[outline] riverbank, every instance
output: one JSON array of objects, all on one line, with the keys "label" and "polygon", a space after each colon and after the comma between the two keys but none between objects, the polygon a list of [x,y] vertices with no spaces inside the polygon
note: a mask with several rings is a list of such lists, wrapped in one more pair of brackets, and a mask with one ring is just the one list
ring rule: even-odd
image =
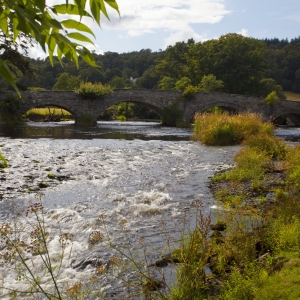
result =
[{"label": "riverbank", "polygon": [[[183,265],[179,269],[178,285],[175,289],[173,299],[179,299],[185,295],[189,299],[233,299],[237,300],[252,299],[300,299],[300,290],[298,285],[300,278],[300,261],[299,257],[300,249],[300,203],[299,185],[300,167],[300,145],[290,146],[266,132],[259,132],[254,135],[246,136],[242,139],[244,148],[235,156],[235,166],[225,171],[217,172],[210,181],[209,186],[214,196],[219,203],[216,213],[216,220],[213,224],[209,215],[205,215],[200,211],[196,228],[189,236],[187,241],[183,243],[180,259]],[[236,120],[228,120],[228,116],[215,117],[214,125],[207,125],[215,129],[209,132],[215,132],[216,136],[209,136],[209,141],[218,141],[218,137],[221,131],[221,142],[226,140],[226,135],[233,136],[239,136],[239,126],[234,126]],[[204,125],[199,129],[204,131],[199,136],[204,137],[207,130]],[[201,121],[206,117],[202,114]],[[261,128],[267,128],[262,124]]]}]

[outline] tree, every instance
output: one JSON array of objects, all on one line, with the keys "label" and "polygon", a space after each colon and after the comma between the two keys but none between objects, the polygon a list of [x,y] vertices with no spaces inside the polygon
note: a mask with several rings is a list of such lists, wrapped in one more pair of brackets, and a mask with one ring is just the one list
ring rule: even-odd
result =
[{"label": "tree", "polygon": [[74,90],[80,86],[80,76],[76,76],[70,75],[66,72],[63,72],[58,78],[56,82],[53,87],[53,90]]},{"label": "tree", "polygon": [[199,86],[200,90],[206,92],[217,92],[221,90],[223,88],[224,84],[222,80],[217,80],[215,75],[214,77],[213,73],[208,75],[204,75]]},{"label": "tree", "polygon": [[[13,44],[22,35],[31,38],[37,42],[45,52],[48,52],[51,64],[53,64],[53,57],[56,52],[60,62],[64,56],[78,66],[78,55],[82,57],[88,64],[96,66],[94,57],[86,47],[78,43],[84,42],[93,44],[92,40],[81,32],[87,33],[95,36],[90,28],[82,23],[82,17],[92,18],[100,26],[100,17],[101,11],[105,17],[109,19],[106,9],[107,4],[119,13],[118,6],[115,0],[90,0],[88,5],[86,0],[74,0],[74,4],[69,4],[68,0],[64,3],[50,6],[46,4],[46,0],[29,0],[25,2],[21,0],[12,1],[8,0],[2,0],[0,6],[0,33],[5,39],[9,39]],[[0,58],[0,74],[17,90],[11,67],[12,62],[8,59]],[[70,19],[59,21],[61,15],[71,15]],[[75,17],[79,17],[79,21],[74,20]],[[3,45],[3,37],[0,41]]]},{"label": "tree", "polygon": [[162,90],[170,90],[174,89],[175,85],[175,80],[172,78],[168,76],[164,76],[159,83],[158,88]]},{"label": "tree", "polygon": [[238,34],[228,34],[222,36],[218,39],[195,44],[190,46],[187,55],[188,73],[188,77],[192,79],[194,85],[198,85],[204,75],[214,74],[218,78],[224,82],[224,90],[229,93],[244,94],[255,94],[266,69],[266,61],[265,56],[266,46],[264,42],[253,38],[249,38]]},{"label": "tree", "polygon": [[260,82],[260,93],[258,96],[265,98],[267,96],[272,92],[275,92],[278,98],[282,100],[285,100],[286,98],[285,94],[283,93],[282,88],[281,86],[277,84],[275,80],[271,78],[263,78]]},{"label": "tree", "polygon": [[191,84],[191,80],[187,77],[184,77],[180,78],[180,79],[176,81],[175,85],[175,89],[178,90],[182,91],[185,90],[186,87]]},{"label": "tree", "polygon": [[157,88],[157,84],[159,80],[160,79],[158,75],[155,75],[154,68],[156,67],[152,66],[145,71],[141,77],[139,77],[137,83],[138,87],[149,89],[152,89]]},{"label": "tree", "polygon": [[157,62],[156,69],[156,73],[162,77],[167,76],[177,79],[177,80],[187,75],[187,68],[186,55],[188,51],[189,47],[195,43],[193,39],[189,39],[187,43],[183,42],[178,42],[173,46],[168,46],[165,52],[165,58]]},{"label": "tree", "polygon": [[110,82],[110,86],[114,88],[125,88],[125,79],[122,77],[117,76],[113,78]]}]

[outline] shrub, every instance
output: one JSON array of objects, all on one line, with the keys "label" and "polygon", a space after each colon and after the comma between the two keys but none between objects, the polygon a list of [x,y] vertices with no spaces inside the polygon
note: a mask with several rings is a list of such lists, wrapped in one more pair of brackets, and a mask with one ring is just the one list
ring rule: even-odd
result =
[{"label": "shrub", "polygon": [[174,103],[166,107],[161,110],[162,124],[162,125],[167,126],[176,126],[178,121],[182,120],[183,112],[179,107],[179,106],[177,102],[174,102]]},{"label": "shrub", "polygon": [[279,97],[277,95],[275,91],[273,91],[267,95],[266,100],[266,101],[268,105],[272,105],[278,102],[279,101]]},{"label": "shrub", "polygon": [[277,159],[284,159],[285,156],[287,152],[287,147],[285,143],[280,139],[279,139],[264,132],[257,135],[252,135],[244,140],[243,145],[250,146],[248,147],[254,148],[258,151],[265,152],[272,158]]},{"label": "shrub", "polygon": [[191,80],[187,77],[182,77],[182,78],[177,81],[176,81],[175,85],[175,89],[177,90],[184,91],[187,87],[188,86],[191,84]]},{"label": "shrub", "polygon": [[0,153],[0,168],[4,168],[8,167],[8,165],[7,161],[4,156]]},{"label": "shrub", "polygon": [[9,94],[3,101],[0,105],[1,119],[7,124],[11,125],[22,124],[23,120],[21,112],[21,101],[19,97],[15,94]]},{"label": "shrub", "polygon": [[82,81],[79,88],[75,89],[75,93],[79,94],[82,98],[87,98],[91,99],[98,98],[104,98],[109,95],[113,92],[113,89],[108,85],[104,85],[101,83],[97,83],[93,84],[90,82],[83,83]]},{"label": "shrub", "polygon": [[297,145],[297,146],[289,148],[286,155],[287,168],[287,172],[288,178],[290,181],[296,185],[299,185],[300,179],[300,145]]},{"label": "shrub", "polygon": [[183,93],[183,99],[188,100],[192,99],[194,97],[198,90],[197,87],[193,86],[189,84],[184,90]]}]

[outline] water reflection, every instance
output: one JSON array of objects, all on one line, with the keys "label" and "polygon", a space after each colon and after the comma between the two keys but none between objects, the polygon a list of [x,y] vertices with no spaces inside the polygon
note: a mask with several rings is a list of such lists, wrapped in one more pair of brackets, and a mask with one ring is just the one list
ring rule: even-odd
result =
[{"label": "water reflection", "polygon": [[67,139],[93,139],[97,138],[104,139],[119,139],[132,140],[136,139],[145,140],[163,140],[170,141],[189,140],[192,133],[191,129],[170,128],[161,126],[160,123],[154,122],[98,122],[97,126],[89,127],[84,127],[74,126],[74,122],[71,121],[67,122],[62,122],[58,123],[50,122],[45,123],[41,122],[34,122],[19,126],[12,126],[0,125],[0,136],[14,138],[31,138],[35,139],[42,138]]}]

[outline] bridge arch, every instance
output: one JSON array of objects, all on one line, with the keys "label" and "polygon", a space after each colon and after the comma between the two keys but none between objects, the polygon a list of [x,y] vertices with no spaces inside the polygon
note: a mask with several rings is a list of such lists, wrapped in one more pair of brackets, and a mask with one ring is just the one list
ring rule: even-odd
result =
[{"label": "bridge arch", "polygon": [[70,108],[63,105],[60,105],[54,104],[51,102],[49,102],[49,103],[37,105],[33,105],[29,107],[27,106],[28,107],[23,107],[22,112],[23,115],[25,113],[31,109],[38,108],[44,108],[51,107],[65,110],[69,112],[70,113],[75,116],[75,113]]},{"label": "bridge arch", "polygon": [[186,119],[191,121],[194,120],[194,117],[196,113],[202,113],[212,108],[217,107],[218,107],[230,113],[236,113],[246,111],[245,108],[239,105],[230,103],[213,101],[210,103],[205,103],[204,105],[195,107],[191,110],[190,109],[189,115],[186,115]]},{"label": "bridge arch", "polygon": [[299,127],[300,125],[300,112],[285,112],[278,114],[271,117],[271,122],[272,122],[279,125],[285,125]]},{"label": "bridge arch", "polygon": [[[73,112],[68,110],[67,108],[61,105],[46,104],[44,105],[38,105],[31,107],[23,113],[24,109],[26,108],[23,108],[22,115],[26,117],[28,119],[34,121],[60,121],[61,119],[62,118],[70,120],[75,120],[75,116]],[[44,111],[38,110],[39,109],[44,109]],[[34,110],[37,109],[37,111]]]},{"label": "bridge arch", "polygon": [[115,99],[113,102],[107,103],[101,107],[101,111],[99,111],[99,115],[104,112],[112,106],[114,105],[118,105],[122,103],[134,103],[139,104],[148,108],[149,109],[153,110],[160,118],[161,116],[161,110],[162,108],[157,105],[154,104],[150,101],[142,101],[139,99],[131,98],[129,99]]}]

